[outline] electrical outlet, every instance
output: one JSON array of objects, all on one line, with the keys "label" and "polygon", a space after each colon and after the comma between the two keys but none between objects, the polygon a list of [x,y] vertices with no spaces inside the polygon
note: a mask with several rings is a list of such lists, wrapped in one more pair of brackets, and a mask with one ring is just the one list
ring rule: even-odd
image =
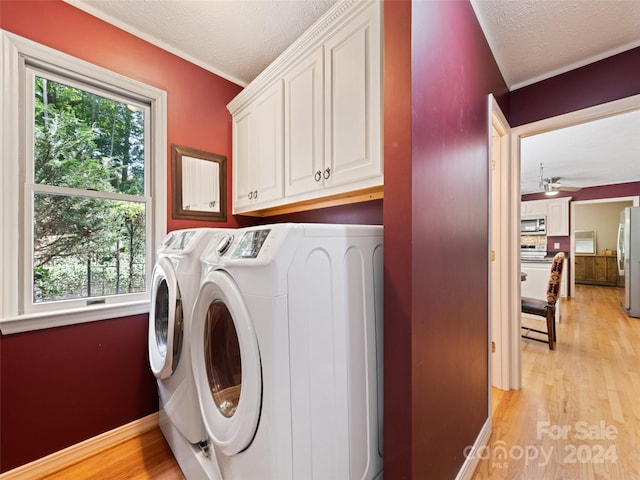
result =
[{"label": "electrical outlet", "polygon": [[560,243],[556,242],[554,244],[554,249],[559,249],[560,247]]}]

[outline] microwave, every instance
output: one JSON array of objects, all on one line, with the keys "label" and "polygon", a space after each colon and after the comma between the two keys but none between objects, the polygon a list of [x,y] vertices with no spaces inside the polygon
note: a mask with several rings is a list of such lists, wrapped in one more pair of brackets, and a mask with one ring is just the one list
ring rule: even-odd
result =
[{"label": "microwave", "polygon": [[521,235],[546,235],[546,216],[528,216],[521,218]]}]

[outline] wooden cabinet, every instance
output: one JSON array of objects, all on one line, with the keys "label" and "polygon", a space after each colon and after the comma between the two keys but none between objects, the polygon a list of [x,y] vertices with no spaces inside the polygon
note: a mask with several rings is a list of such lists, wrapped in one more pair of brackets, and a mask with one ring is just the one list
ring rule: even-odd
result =
[{"label": "wooden cabinet", "polygon": [[283,126],[282,103],[282,83],[277,83],[264,92],[253,102],[233,116],[233,201],[234,213],[241,208],[255,209],[279,200],[283,197]]},{"label": "wooden cabinet", "polygon": [[613,255],[575,255],[575,283],[580,284],[588,284],[617,286],[619,283],[619,278],[617,260],[617,256]]},{"label": "wooden cabinet", "polygon": [[269,215],[324,206],[332,201],[336,204],[382,197],[383,173],[382,138],[382,80],[381,3],[376,1],[341,2],[316,25],[312,27],[279,57],[227,106],[233,117],[233,177],[233,214]]}]

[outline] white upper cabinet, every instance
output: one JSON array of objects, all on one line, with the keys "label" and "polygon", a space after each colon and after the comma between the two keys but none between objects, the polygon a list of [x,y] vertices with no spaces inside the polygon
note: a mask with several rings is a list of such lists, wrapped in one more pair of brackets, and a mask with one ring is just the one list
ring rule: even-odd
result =
[{"label": "white upper cabinet", "polygon": [[287,133],[285,147],[285,194],[289,196],[322,190],[322,174],[324,166],[323,124],[324,120],[323,99],[323,49],[321,48],[310,56],[302,60],[284,75],[285,101],[285,129]]},{"label": "white upper cabinet", "polygon": [[324,176],[328,187],[357,183],[373,177],[381,178],[382,171],[380,119],[381,115],[381,70],[379,46],[380,42],[379,13],[376,8],[370,8],[347,24],[325,43],[325,101],[326,115],[325,154],[326,162]]},{"label": "white upper cabinet", "polygon": [[547,216],[547,205],[546,200],[535,200],[531,201],[521,202],[521,217],[530,216]]},{"label": "white upper cabinet", "polygon": [[233,118],[233,213],[264,215],[286,206],[289,211],[313,208],[333,199],[337,203],[382,197],[383,180],[382,137],[382,62],[381,26],[382,3],[378,1],[343,0],[339,2],[236,97],[228,106]]},{"label": "white upper cabinet", "polygon": [[564,197],[560,198],[547,200],[547,236],[567,236],[570,234],[569,221],[569,205],[570,197]]},{"label": "white upper cabinet", "polygon": [[265,205],[283,197],[283,123],[282,100],[282,84],[278,82],[262,93],[255,101],[233,116],[233,204],[234,214],[238,208],[253,209],[255,205]]},{"label": "white upper cabinet", "polygon": [[252,108],[248,107],[233,116],[233,138],[238,140],[233,142],[233,192],[232,197],[234,209],[239,207],[243,207],[251,203],[252,195],[249,194],[253,189],[252,179],[250,179],[251,167],[251,147],[254,142],[250,140],[252,137]]}]

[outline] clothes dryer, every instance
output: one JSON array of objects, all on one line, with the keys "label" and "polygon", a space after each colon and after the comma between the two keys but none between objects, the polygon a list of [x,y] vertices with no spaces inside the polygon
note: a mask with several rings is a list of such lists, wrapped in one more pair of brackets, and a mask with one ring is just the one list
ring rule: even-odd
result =
[{"label": "clothes dryer", "polygon": [[232,236],[219,234],[203,254],[202,282],[193,311],[191,342],[192,363],[200,407],[208,437],[224,480],[263,479],[279,480],[374,479],[382,475],[382,226],[278,224],[236,230]]},{"label": "clothes dryer", "polygon": [[[220,229],[198,228],[173,231],[166,236],[158,251],[158,257],[153,271],[151,289],[152,294],[149,318],[148,350],[150,367],[157,380],[160,407],[159,416],[160,427],[185,475],[194,468],[190,465],[192,456],[187,446],[192,445],[198,450],[206,444],[206,432],[199,412],[197,396],[191,366],[191,357],[188,339],[191,331],[191,313],[199,286],[201,274],[200,255],[211,239]],[[204,479],[208,476],[198,475]]]}]

